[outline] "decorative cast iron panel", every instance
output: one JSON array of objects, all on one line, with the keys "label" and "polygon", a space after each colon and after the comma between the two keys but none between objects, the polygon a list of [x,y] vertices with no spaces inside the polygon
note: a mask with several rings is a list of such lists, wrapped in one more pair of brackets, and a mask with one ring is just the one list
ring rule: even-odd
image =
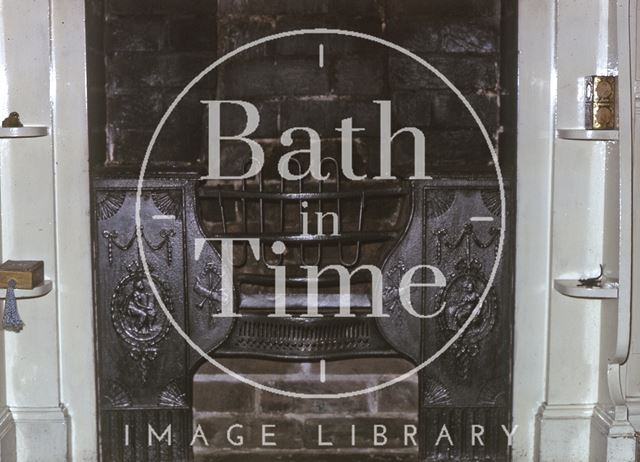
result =
[{"label": "decorative cast iron panel", "polygon": [[[418,364],[431,356],[464,324],[485,289],[494,260],[498,241],[500,204],[495,181],[480,179],[434,179],[386,189],[406,203],[406,214],[396,229],[383,233],[363,228],[361,219],[351,238],[392,241],[381,269],[384,275],[383,306],[388,318],[367,318],[362,311],[371,308],[371,300],[359,293],[355,299],[359,311],[355,318],[269,318],[264,308],[274,301],[267,295],[246,292],[243,283],[264,284],[264,275],[256,274],[234,283],[234,310],[243,312],[242,318],[221,318],[221,257],[214,245],[204,244],[198,256],[196,240],[205,237],[198,216],[195,177],[146,179],[141,199],[142,242],[153,282],[168,313],[203,351],[224,356],[246,355],[289,360],[401,355]],[[101,456],[103,460],[187,460],[191,459],[191,379],[201,359],[174,330],[142,271],[134,218],[136,180],[107,178],[94,181],[94,259],[95,263],[98,376]],[[511,411],[512,259],[511,242],[507,240],[498,273],[479,313],[454,345],[420,373],[421,460],[509,460],[509,453],[500,425],[510,426]],[[446,277],[446,287],[426,287],[410,292],[411,304],[425,319],[417,320],[402,307],[397,293],[400,280],[409,268],[426,263],[439,267]],[[147,446],[148,424],[160,435],[169,423],[172,427],[172,446],[164,442]],[[470,421],[487,426],[485,446],[470,445]],[[434,446],[442,424],[459,440],[453,447]],[[324,200],[325,196],[283,192],[272,194],[276,204],[308,197]],[[320,303],[322,309],[335,309],[335,297],[326,293]],[[418,271],[414,281],[429,282],[434,275]],[[253,198],[248,191],[226,194],[247,201]],[[292,304],[298,310],[305,302],[294,296]],[[347,200],[354,193],[346,192],[333,196]],[[294,285],[301,281],[295,277],[289,280]],[[359,254],[361,245],[351,243]],[[225,213],[220,193],[220,211]],[[217,195],[210,189],[205,195]]]},{"label": "decorative cast iron panel", "polygon": [[[510,428],[511,416],[512,301],[511,230],[511,216],[507,214],[506,242],[496,277],[478,313],[455,343],[427,369],[421,375],[421,409],[420,422],[423,438],[421,448],[422,457],[428,461],[441,460],[444,454],[453,460],[466,461],[480,460],[505,461],[509,459],[509,449],[501,425]],[[496,183],[489,181],[448,180],[439,184],[426,186],[424,190],[425,218],[422,223],[424,239],[423,258],[436,264],[446,275],[447,285],[442,289],[426,288],[422,302],[427,312],[443,306],[443,312],[436,322],[423,321],[421,346],[423,359],[429,357],[446,343],[466,321],[479,302],[494,264],[500,233],[500,202]],[[456,199],[446,213],[430,214],[429,209],[435,201],[431,199],[451,190],[456,190]],[[434,444],[442,425],[446,425],[451,435],[455,435],[454,447]],[[472,444],[472,424],[484,425],[483,445]]]}]

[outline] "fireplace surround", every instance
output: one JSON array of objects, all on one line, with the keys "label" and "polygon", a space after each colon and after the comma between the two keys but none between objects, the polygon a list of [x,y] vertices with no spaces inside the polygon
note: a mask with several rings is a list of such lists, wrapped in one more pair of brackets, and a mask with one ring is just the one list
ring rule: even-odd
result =
[{"label": "fireplace surround", "polygon": [[[261,80],[251,77],[245,87],[238,87],[238,68],[229,68],[197,89],[198,97],[185,102],[190,109],[172,120],[171,133],[191,133],[171,149],[158,151],[145,181],[142,202],[145,240],[155,277],[176,318],[206,351],[218,357],[262,357],[291,361],[357,357],[402,357],[416,364],[437,346],[456,321],[454,312],[447,314],[448,321],[427,326],[403,315],[392,298],[385,296],[384,307],[394,313],[390,321],[367,319],[367,280],[356,281],[356,319],[330,319],[337,309],[335,291],[330,280],[323,286],[322,319],[273,319],[266,316],[270,289],[263,262],[250,262],[251,271],[241,272],[237,281],[239,319],[209,321],[216,304],[208,284],[216,275],[217,249],[207,246],[203,259],[193,260],[195,238],[273,232],[272,239],[294,233],[304,194],[312,212],[344,210],[344,229],[337,243],[292,245],[286,264],[293,285],[301,283],[295,259],[327,258],[331,261],[368,260],[380,264],[389,277],[424,261],[440,261],[448,278],[456,282],[441,293],[429,288],[413,304],[430,313],[437,300],[472,298],[483,285],[495,254],[496,225],[467,222],[472,215],[498,217],[497,184],[474,142],[476,134],[443,90],[411,78],[407,68],[385,55],[347,45],[335,58],[337,62],[357,53],[365,70],[377,62],[384,71],[363,89],[347,85],[343,77],[328,75],[331,88],[287,90],[276,85],[267,89],[281,94],[252,93],[247,89]],[[231,1],[219,1],[215,9],[196,1],[189,7],[166,1],[158,9],[115,1],[91,2],[95,27],[103,31],[88,40],[88,52],[96,58],[88,73],[95,84],[90,94],[93,169],[92,196],[101,454],[104,460],[129,460],[148,456],[176,460],[192,457],[187,440],[192,433],[192,378],[202,361],[159,316],[128,319],[127,305],[132,298],[149,299],[149,289],[141,279],[132,216],[136,166],[152,128],[145,125],[164,108],[182,85],[213,58],[219,54],[274,28],[308,25],[340,25],[389,37],[423,53],[431,54],[462,86],[500,141],[500,154],[507,177],[513,172],[511,98],[497,90],[511,86],[512,44],[501,39],[512,34],[512,6],[493,2],[469,3],[467,12],[455,12],[436,1],[429,6],[418,2],[354,2],[352,8],[321,1],[297,8],[291,2],[255,3],[252,7]],[[272,138],[271,123],[301,115],[297,106],[309,105],[308,117],[320,119],[338,105],[321,93],[326,91],[359,103],[386,96],[406,102],[405,112],[393,112],[398,121],[427,128],[437,160],[428,167],[435,181],[399,181],[378,192],[370,187],[362,190],[338,177],[326,184],[280,185],[273,177],[232,184],[198,182],[203,170],[202,121],[188,114],[199,104],[197,98],[231,98],[243,93],[268,113],[260,137]],[[420,450],[425,461],[446,453],[460,458],[483,456],[507,461],[506,439],[495,438],[484,447],[432,445],[443,422],[456,427],[461,441],[470,442],[468,422],[478,420],[495,426],[511,424],[512,238],[508,238],[499,276],[483,308],[483,322],[476,325],[466,341],[419,378]],[[306,53],[304,40],[297,47],[260,50],[237,65],[244,71],[260,70],[274,55],[294,73]],[[173,422],[174,445],[146,445],[145,421],[160,429]],[[371,139],[356,139],[359,165],[375,174]],[[292,287],[288,310],[303,310],[298,288]],[[359,211],[377,207],[389,214],[361,220]],[[126,424],[136,445],[122,446]],[[175,223],[153,220],[153,215],[175,215]],[[368,109],[357,113],[368,124]],[[435,33],[440,43],[426,41]],[[224,121],[233,129],[240,121]],[[454,375],[450,365],[462,366]],[[431,107],[426,115],[419,108]]]},{"label": "fireplace surround", "polygon": [[[495,181],[488,179],[437,179],[427,183],[415,181],[407,186],[411,204],[409,218],[381,266],[385,276],[385,310],[391,317],[372,319],[360,313],[353,318],[268,318],[264,296],[238,297],[237,310],[245,316],[236,318],[212,318],[218,308],[220,255],[214,246],[205,246],[199,259],[195,258],[196,240],[207,236],[198,223],[197,200],[221,189],[199,186],[194,178],[155,178],[146,180],[142,192],[141,216],[143,241],[152,276],[168,309],[197,345],[205,351],[224,357],[241,355],[291,360],[312,360],[370,356],[400,355],[417,364],[434,352],[469,313],[463,312],[479,297],[495,255],[497,229],[486,223],[465,223],[468,216],[497,216],[500,210]],[[159,460],[183,460],[191,457],[191,377],[204,360],[184,343],[155,304],[139,261],[133,209],[135,203],[136,179],[98,178],[94,182],[94,241],[96,272],[101,456],[106,460],[132,460],[143,457]],[[506,439],[495,438],[481,447],[461,444],[452,448],[433,445],[443,424],[456,429],[461,440],[471,442],[468,423],[478,423],[496,428],[510,425],[511,290],[508,252],[478,319],[442,359],[420,373],[419,414],[421,456],[429,461],[443,451],[460,458],[486,456],[494,460],[508,460]],[[399,308],[397,289],[399,271],[426,261],[439,261],[449,281],[445,289],[418,291],[411,300],[427,314],[446,301],[447,309],[439,322],[415,322],[407,312]],[[148,446],[148,424],[159,429],[171,424],[173,443],[161,442]],[[152,219],[159,214],[175,216],[170,222]],[[275,199],[248,192],[255,201]],[[329,295],[321,309],[334,310]],[[242,279],[236,278],[236,290],[242,294]],[[142,311],[131,311],[132,302]]]},{"label": "fireplace surround", "polygon": [[[619,445],[627,445],[627,458],[634,461],[634,434],[621,435],[619,422],[607,420],[610,401],[606,381],[610,345],[615,339],[615,322],[622,303],[578,300],[556,294],[549,282],[558,277],[580,277],[611,256],[610,247],[615,245],[615,201],[608,188],[616,181],[617,157],[609,150],[617,144],[557,139],[554,128],[578,127],[583,121],[575,80],[623,57],[626,32],[617,30],[627,16],[631,19],[631,48],[635,54],[635,2],[606,2],[582,0],[576,3],[543,1],[519,2],[518,177],[515,326],[513,420],[518,424],[512,457],[516,461],[567,459],[601,460],[620,455]],[[88,150],[86,123],[84,16],[83,3],[38,1],[13,3],[4,13],[5,112],[19,108],[27,123],[51,126],[49,137],[4,143],[1,169],[11,178],[22,178],[30,181],[2,181],[2,251],[5,258],[44,258],[56,287],[49,296],[24,302],[20,313],[28,327],[18,335],[6,332],[2,340],[5,359],[1,398],[0,433],[3,460],[94,460],[97,454],[94,376],[94,341],[90,239],[90,199],[87,169]],[[636,355],[631,355],[626,366],[629,420],[636,424]],[[411,13],[419,17],[418,7],[439,2],[415,2]],[[91,156],[103,155],[105,150],[91,150]],[[629,5],[632,15],[623,15]],[[291,363],[277,362],[281,368]]]}]

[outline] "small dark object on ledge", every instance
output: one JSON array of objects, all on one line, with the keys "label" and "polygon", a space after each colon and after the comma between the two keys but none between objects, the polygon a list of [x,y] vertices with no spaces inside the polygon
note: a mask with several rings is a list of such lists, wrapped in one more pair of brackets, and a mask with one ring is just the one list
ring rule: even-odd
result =
[{"label": "small dark object on ledge", "polygon": [[604,266],[600,263],[600,273],[598,276],[589,278],[583,278],[579,279],[578,287],[585,287],[589,288],[602,287],[603,278],[604,270]]},{"label": "small dark object on ledge", "polygon": [[2,125],[3,128],[8,128],[23,127],[23,124],[21,123],[19,113],[15,112],[11,112],[8,117],[3,120]]}]

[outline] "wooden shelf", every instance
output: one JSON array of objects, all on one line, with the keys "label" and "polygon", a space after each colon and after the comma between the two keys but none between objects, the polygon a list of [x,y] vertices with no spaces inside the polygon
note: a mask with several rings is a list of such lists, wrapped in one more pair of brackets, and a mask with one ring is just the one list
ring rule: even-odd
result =
[{"label": "wooden shelf", "polygon": [[619,134],[618,130],[590,130],[579,128],[573,129],[557,129],[557,137],[562,139],[592,141],[613,141],[618,140]]},{"label": "wooden shelf", "polygon": [[[42,297],[52,291],[53,286],[53,282],[47,279],[40,285],[31,289],[15,289],[14,292],[17,299],[22,299]],[[0,299],[6,299],[6,289],[0,289]]]},{"label": "wooden shelf", "polygon": [[20,127],[4,128],[0,127],[0,138],[19,138],[40,137],[48,135],[48,127],[44,126],[23,126],[25,127]]},{"label": "wooden shelf", "polygon": [[603,283],[602,287],[584,287],[577,285],[581,282],[576,279],[554,279],[554,289],[563,295],[576,298],[595,299],[618,299],[618,281],[607,281]]}]

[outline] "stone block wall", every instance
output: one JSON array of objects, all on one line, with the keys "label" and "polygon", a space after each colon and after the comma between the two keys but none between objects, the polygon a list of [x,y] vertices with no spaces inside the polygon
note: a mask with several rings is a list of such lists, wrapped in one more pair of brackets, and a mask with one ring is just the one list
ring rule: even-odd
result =
[{"label": "stone block wall", "polygon": [[[417,450],[410,437],[417,423],[418,389],[416,376],[379,392],[342,399],[302,399],[287,397],[256,389],[222,373],[208,362],[199,371],[194,380],[194,425],[200,425],[209,445],[199,440],[193,448],[197,461],[226,462],[248,460],[255,462],[277,461],[314,462],[329,461],[338,462],[417,461]],[[373,359],[343,360],[327,362],[326,382],[320,383],[319,363],[296,363],[237,358],[220,360],[225,366],[260,383],[291,391],[309,393],[336,393],[365,388],[392,378],[411,369],[411,364],[399,359]],[[267,434],[265,441],[276,446],[263,445],[263,431]]]}]

